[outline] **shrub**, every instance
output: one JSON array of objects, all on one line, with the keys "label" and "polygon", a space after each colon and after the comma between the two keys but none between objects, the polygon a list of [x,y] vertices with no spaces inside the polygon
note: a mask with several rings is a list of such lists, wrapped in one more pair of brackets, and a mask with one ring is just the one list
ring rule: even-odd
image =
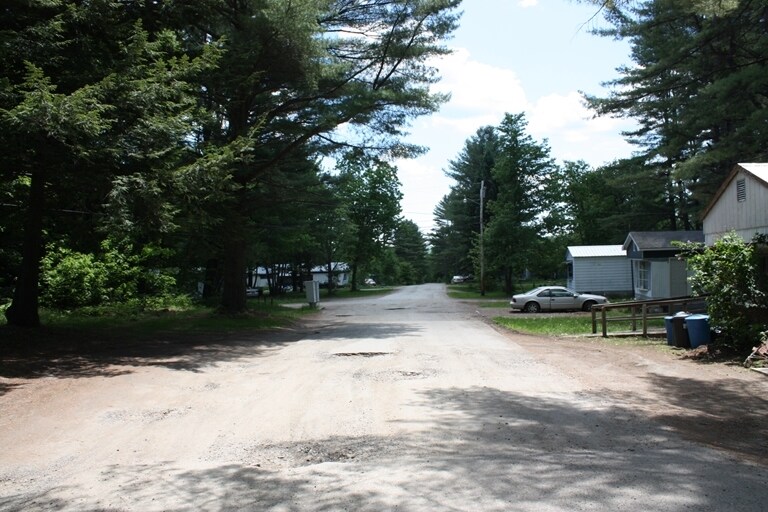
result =
[{"label": "shrub", "polygon": [[102,253],[98,255],[80,253],[69,249],[50,247],[43,259],[41,270],[41,304],[48,307],[63,309],[100,306],[110,304],[134,302],[146,303],[153,298],[170,296],[174,291],[176,282],[170,270],[163,267],[171,252],[151,245],[144,246],[140,251],[135,251],[131,244],[108,240],[102,243]]},{"label": "shrub", "polygon": [[766,329],[768,306],[768,292],[760,268],[760,255],[754,243],[745,243],[736,233],[729,233],[710,247],[691,244],[682,245],[692,273],[690,280],[694,291],[699,294],[707,295],[707,305],[711,324],[721,330],[721,334],[717,339],[717,343],[723,348],[730,349],[741,353],[749,350],[759,340],[760,332]]},{"label": "shrub", "polygon": [[99,305],[105,297],[107,280],[105,268],[100,262],[96,261],[93,255],[75,252],[68,249],[61,248],[48,251],[42,261],[41,276],[41,303],[46,306],[62,309]]}]

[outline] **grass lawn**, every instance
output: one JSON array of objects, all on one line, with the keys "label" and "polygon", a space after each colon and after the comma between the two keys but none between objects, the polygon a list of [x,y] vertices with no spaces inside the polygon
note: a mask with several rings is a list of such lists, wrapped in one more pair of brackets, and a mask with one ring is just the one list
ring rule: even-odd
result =
[{"label": "grass lawn", "polygon": [[[586,336],[592,334],[592,326],[591,315],[587,314],[570,315],[571,314],[558,314],[535,316],[513,316],[497,317],[493,319],[495,323],[508,329],[524,333],[553,336]],[[628,322],[612,322],[608,323],[609,332],[629,332],[632,325]],[[658,329],[664,329],[664,319],[653,319],[648,322],[649,328]],[[638,320],[637,328],[641,329],[641,322]],[[601,327],[598,319],[598,333]],[[621,313],[611,312],[616,316]]]},{"label": "grass lawn", "polygon": [[288,325],[303,315],[313,312],[308,306],[297,308],[284,307],[277,303],[264,303],[249,300],[247,312],[237,315],[225,315],[217,313],[215,308],[198,305],[172,306],[148,310],[131,310],[121,307],[86,310],[60,311],[40,309],[42,327],[38,329],[17,328],[6,325],[3,314],[0,326],[0,339],[14,342],[52,344],[60,342],[135,339],[147,339],[169,334],[201,333],[227,333],[239,331],[275,328]]},{"label": "grass lawn", "polygon": [[484,296],[480,294],[479,284],[475,283],[463,283],[465,284],[448,285],[447,289],[447,293],[450,298],[459,299],[506,299],[506,295],[502,290],[491,291],[487,291]]},{"label": "grass lawn", "polygon": [[[296,305],[305,301],[304,293],[297,292],[282,295],[271,300],[268,295],[264,299],[248,298],[246,312],[236,315],[219,314],[214,306],[206,306],[183,300],[141,308],[123,305],[62,311],[40,308],[40,314],[42,327],[38,329],[21,329],[8,326],[0,307],[0,337],[3,341],[36,344],[105,340],[147,339],[169,334],[182,334],[227,333],[284,327],[302,316],[315,312],[308,304]],[[391,292],[394,288],[377,287],[363,289],[353,292],[345,288],[336,290],[333,296],[329,296],[327,290],[321,290],[321,302],[340,299],[378,295]]]}]

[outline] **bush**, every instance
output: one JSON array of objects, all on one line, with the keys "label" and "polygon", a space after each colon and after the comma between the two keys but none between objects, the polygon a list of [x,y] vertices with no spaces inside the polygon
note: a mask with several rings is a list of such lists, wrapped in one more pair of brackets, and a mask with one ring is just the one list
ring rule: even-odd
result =
[{"label": "bush", "polygon": [[707,305],[711,324],[720,330],[721,334],[717,338],[717,343],[720,347],[741,353],[747,352],[758,342],[761,331],[766,330],[768,321],[768,291],[760,271],[760,255],[754,243],[745,243],[736,233],[729,233],[710,247],[691,244],[684,245],[684,254],[693,273],[690,279],[694,292],[708,296]]},{"label": "bush", "polygon": [[99,255],[85,254],[62,248],[50,247],[42,262],[41,273],[41,305],[59,309],[90,307],[137,301],[144,304],[153,298],[166,297],[174,292],[176,281],[171,271],[162,267],[170,252],[147,244],[137,253],[131,244],[118,243],[107,239],[102,245],[103,252]]},{"label": "bush", "polygon": [[105,267],[90,254],[83,254],[62,248],[48,251],[42,261],[41,276],[41,303],[46,306],[62,309],[99,305],[106,296],[106,287],[107,279]]}]

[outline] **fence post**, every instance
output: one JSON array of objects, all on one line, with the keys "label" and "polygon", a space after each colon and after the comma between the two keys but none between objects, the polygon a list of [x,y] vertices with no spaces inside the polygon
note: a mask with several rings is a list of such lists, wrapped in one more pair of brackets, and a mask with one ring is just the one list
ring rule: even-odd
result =
[{"label": "fence post", "polygon": [[648,327],[647,308],[647,304],[643,303],[645,304],[642,304],[642,317],[643,333],[643,337],[648,337]]},{"label": "fence post", "polygon": [[596,308],[592,306],[591,310],[592,328],[592,334],[596,334],[597,330],[596,319]]},{"label": "fence post", "polygon": [[607,326],[606,309],[608,308],[603,307],[601,309],[602,331],[602,335],[605,339],[607,336]]}]

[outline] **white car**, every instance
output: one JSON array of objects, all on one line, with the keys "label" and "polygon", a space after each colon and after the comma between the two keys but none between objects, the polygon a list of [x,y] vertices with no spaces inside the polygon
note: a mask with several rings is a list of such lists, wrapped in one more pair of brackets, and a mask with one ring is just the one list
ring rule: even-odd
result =
[{"label": "white car", "polygon": [[542,286],[521,294],[514,295],[510,303],[511,310],[519,310],[534,313],[544,311],[554,311],[575,310],[590,311],[593,305],[608,303],[608,299],[604,296],[589,294],[581,294],[560,286]]}]

